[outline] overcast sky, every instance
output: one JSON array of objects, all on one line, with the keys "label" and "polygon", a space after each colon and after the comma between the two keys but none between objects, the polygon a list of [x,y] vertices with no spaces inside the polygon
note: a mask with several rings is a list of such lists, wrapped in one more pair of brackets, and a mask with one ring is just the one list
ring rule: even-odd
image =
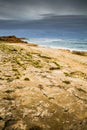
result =
[{"label": "overcast sky", "polygon": [[[5,34],[1,32],[5,32],[5,30],[7,30],[9,31],[6,31],[5,35],[11,34],[14,32],[8,33],[11,31],[16,29],[20,30],[21,29],[26,30],[24,34],[24,30],[23,33],[23,35],[25,34],[29,34],[29,32],[36,33],[38,37],[39,35],[43,36],[43,32],[45,33],[44,35],[57,36],[62,35],[66,36],[65,35],[77,36],[78,35],[83,37],[83,36],[87,37],[87,0],[0,0],[0,35],[4,35]],[[22,31],[21,30],[19,34],[23,32]],[[17,31],[15,31],[15,35],[17,32]],[[37,33],[38,32],[40,33]],[[10,31],[9,30],[10,29]]]},{"label": "overcast sky", "polygon": [[46,18],[51,16],[68,15],[87,15],[87,0],[0,0],[0,20],[35,20],[46,19]]}]

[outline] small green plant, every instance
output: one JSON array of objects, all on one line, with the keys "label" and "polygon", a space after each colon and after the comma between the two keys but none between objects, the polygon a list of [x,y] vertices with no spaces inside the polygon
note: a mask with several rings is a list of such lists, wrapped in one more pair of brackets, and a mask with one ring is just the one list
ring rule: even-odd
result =
[{"label": "small green plant", "polygon": [[19,70],[17,68],[13,68],[12,70],[17,72]]},{"label": "small green plant", "polygon": [[33,61],[32,63],[34,67],[39,68],[43,67],[42,66],[42,63],[41,65],[40,61]]},{"label": "small green plant", "polygon": [[21,65],[20,61],[17,59],[15,59],[15,62],[19,65]]},{"label": "small green plant", "polygon": [[79,71],[76,71],[72,72],[69,74],[71,77],[78,78],[82,78],[87,79],[87,77],[86,73]]},{"label": "small green plant", "polygon": [[69,76],[69,73],[65,72],[64,71],[65,76]]},{"label": "small green plant", "polygon": [[52,62],[57,66],[57,69],[61,69],[61,66],[55,61]]},{"label": "small green plant", "polygon": [[11,82],[15,79],[11,78],[7,78],[8,83],[9,82]]},{"label": "small green plant", "polygon": [[70,81],[65,80],[64,82],[63,80],[63,83],[68,84],[70,84]]},{"label": "small green plant", "polygon": [[15,100],[15,98],[13,97],[7,97],[9,96],[2,98],[5,100]]},{"label": "small green plant", "polygon": [[38,56],[42,57],[40,58],[51,59],[51,57],[44,55],[38,54]]},{"label": "small green plant", "polygon": [[50,67],[49,70],[54,70],[61,69],[59,67]]},{"label": "small green plant", "polygon": [[9,93],[11,93],[15,91],[13,90],[9,90],[9,89],[4,92]]},{"label": "small green plant", "polygon": [[17,74],[16,79],[20,79],[20,76],[18,75]]},{"label": "small green plant", "polygon": [[29,81],[31,80],[27,77],[25,77],[24,80]]}]

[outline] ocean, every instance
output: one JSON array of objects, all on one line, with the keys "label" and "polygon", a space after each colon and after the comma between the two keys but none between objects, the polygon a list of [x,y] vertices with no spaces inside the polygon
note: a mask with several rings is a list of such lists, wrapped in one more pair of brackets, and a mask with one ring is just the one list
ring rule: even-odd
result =
[{"label": "ocean", "polygon": [[30,38],[29,40],[27,39],[28,42],[32,43],[36,43],[41,46],[55,48],[65,49],[76,50],[87,51],[87,39],[79,40],[81,39],[59,39],[55,38],[57,39],[53,38],[52,39],[50,38]]},{"label": "ocean", "polygon": [[87,31],[86,29],[82,31],[83,30],[77,31],[79,32],[73,31],[75,32],[64,30],[37,30],[39,29],[34,30],[30,29],[32,30],[28,29],[12,29],[8,30],[10,29],[4,30],[6,29],[0,29],[0,36],[14,35],[18,37],[25,38],[26,38],[26,40],[30,43],[35,43],[41,46],[49,47],[54,48],[58,48],[67,49],[76,50],[87,51]]}]

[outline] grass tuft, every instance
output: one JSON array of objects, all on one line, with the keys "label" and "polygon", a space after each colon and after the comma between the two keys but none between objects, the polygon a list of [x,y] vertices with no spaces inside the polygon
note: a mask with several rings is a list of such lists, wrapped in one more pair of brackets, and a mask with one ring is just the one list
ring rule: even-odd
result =
[{"label": "grass tuft", "polygon": [[64,81],[63,82],[63,83],[68,84],[70,84],[70,81],[66,80]]},{"label": "grass tuft", "polygon": [[24,80],[29,81],[31,80],[27,77],[25,77]]}]

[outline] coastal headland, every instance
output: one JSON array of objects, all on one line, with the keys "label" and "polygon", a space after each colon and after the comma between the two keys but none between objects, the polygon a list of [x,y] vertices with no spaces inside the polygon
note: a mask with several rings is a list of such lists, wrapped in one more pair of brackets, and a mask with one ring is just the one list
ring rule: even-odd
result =
[{"label": "coastal headland", "polygon": [[75,51],[60,49],[41,47],[36,44],[30,44],[25,42],[19,38],[12,36],[6,37],[0,37],[0,130],[87,130],[87,52]]}]

